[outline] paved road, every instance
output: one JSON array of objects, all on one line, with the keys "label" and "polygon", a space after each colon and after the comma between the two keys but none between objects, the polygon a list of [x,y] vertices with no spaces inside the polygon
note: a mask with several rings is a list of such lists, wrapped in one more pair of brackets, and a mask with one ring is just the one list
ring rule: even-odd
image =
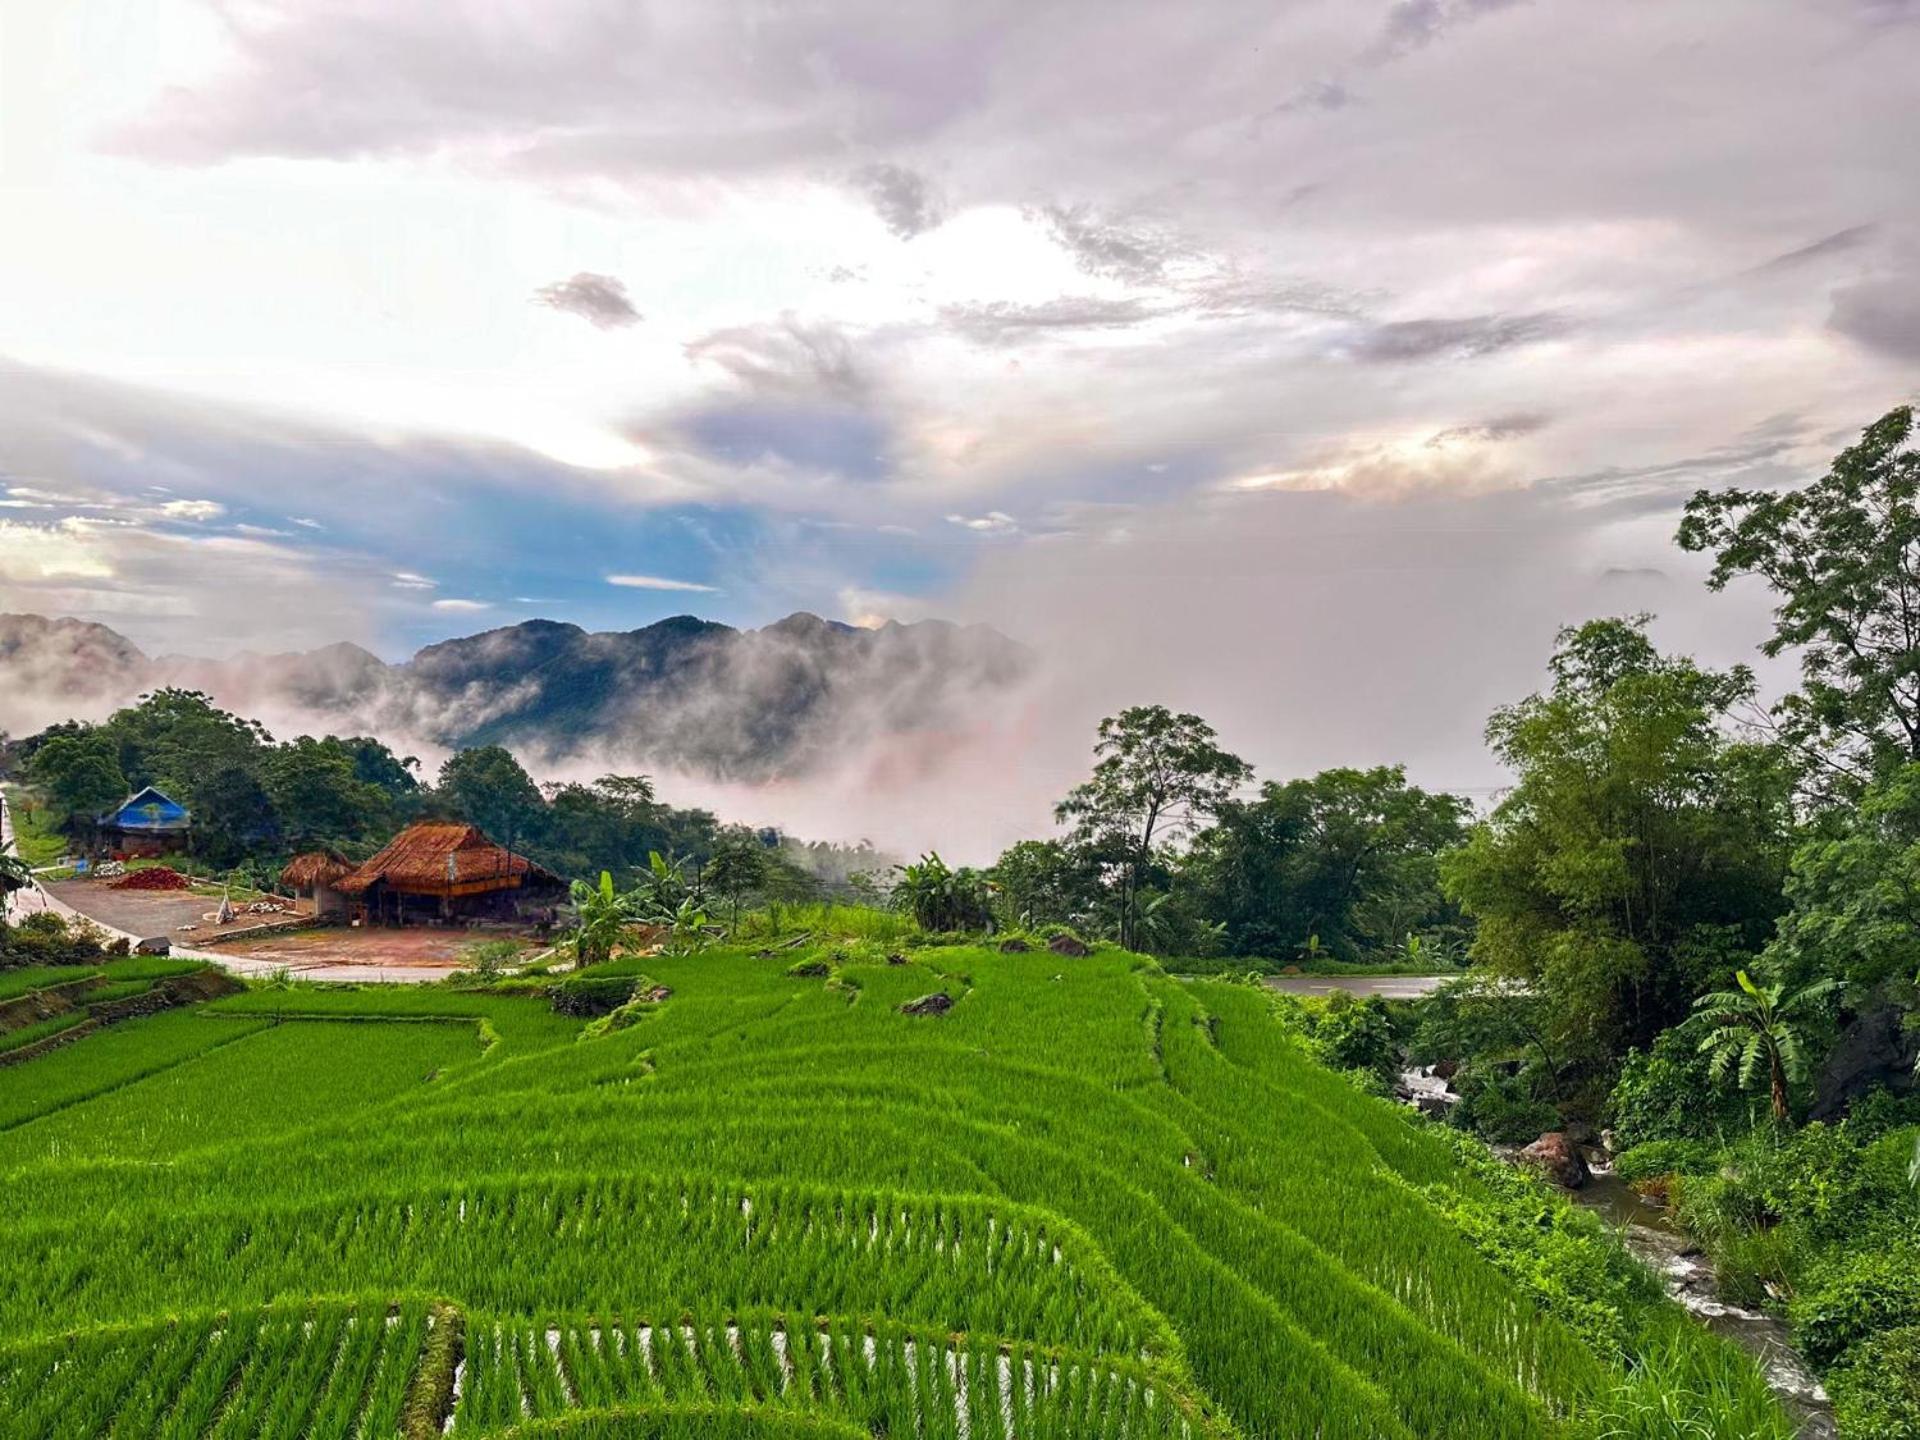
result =
[{"label": "paved road", "polygon": [[1416,999],[1431,993],[1452,976],[1348,976],[1282,975],[1267,977],[1265,983],[1271,988],[1291,994],[1321,996],[1342,990],[1358,996],[1378,996],[1388,999]]}]

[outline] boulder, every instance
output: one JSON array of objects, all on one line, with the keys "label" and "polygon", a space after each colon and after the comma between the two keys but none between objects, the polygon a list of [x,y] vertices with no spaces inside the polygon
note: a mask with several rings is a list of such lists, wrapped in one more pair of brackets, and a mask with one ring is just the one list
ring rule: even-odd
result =
[{"label": "boulder", "polygon": [[1578,1146],[1563,1132],[1556,1131],[1544,1134],[1520,1152],[1519,1160],[1537,1169],[1553,1182],[1567,1189],[1578,1189],[1587,1182],[1590,1172]]},{"label": "boulder", "polygon": [[1093,948],[1077,937],[1070,934],[1063,933],[1053,937],[1048,943],[1047,949],[1057,955],[1076,958],[1090,956]]},{"label": "boulder", "polygon": [[886,962],[889,966],[905,966],[910,962],[904,953],[894,952],[887,955]]},{"label": "boulder", "polygon": [[1437,1078],[1443,1081],[1450,1081],[1458,1074],[1461,1067],[1459,1061],[1455,1059],[1443,1059],[1432,1066],[1431,1073]]},{"label": "boulder", "polygon": [[944,992],[937,992],[900,1005],[901,1013],[913,1016],[941,1016],[950,1011],[954,1003],[953,998]]},{"label": "boulder", "polygon": [[1003,941],[998,948],[1003,953],[1025,953],[1031,950],[1031,945],[1023,939],[1015,937]]},{"label": "boulder", "polygon": [[166,956],[170,954],[171,942],[165,935],[140,939],[133,947],[133,953],[142,956]]},{"label": "boulder", "polygon": [[1841,1032],[1815,1079],[1815,1097],[1808,1116],[1815,1121],[1839,1118],[1854,1097],[1882,1086],[1901,1093],[1914,1085],[1915,1050],[1920,1048],[1920,1031],[1903,1029],[1901,1010],[1888,1006],[1862,1013]]}]

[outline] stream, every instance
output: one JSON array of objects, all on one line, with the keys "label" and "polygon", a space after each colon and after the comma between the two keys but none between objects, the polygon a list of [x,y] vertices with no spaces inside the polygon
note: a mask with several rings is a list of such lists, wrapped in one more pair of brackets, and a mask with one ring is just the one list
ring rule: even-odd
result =
[{"label": "stream", "polygon": [[[1788,1326],[1776,1317],[1722,1300],[1709,1260],[1661,1207],[1636,1193],[1589,1151],[1590,1179],[1580,1189],[1561,1192],[1574,1203],[1599,1214],[1618,1235],[1626,1249],[1659,1276],[1670,1296],[1703,1326],[1734,1341],[1754,1356],[1769,1384],[1799,1423],[1802,1440],[1836,1440],[1838,1433],[1826,1392],[1792,1344]],[[1455,1099],[1444,1081],[1422,1070],[1408,1070],[1400,1077],[1410,1102],[1427,1114],[1439,1113]],[[1515,1160],[1517,1148],[1495,1147],[1504,1159]]]}]

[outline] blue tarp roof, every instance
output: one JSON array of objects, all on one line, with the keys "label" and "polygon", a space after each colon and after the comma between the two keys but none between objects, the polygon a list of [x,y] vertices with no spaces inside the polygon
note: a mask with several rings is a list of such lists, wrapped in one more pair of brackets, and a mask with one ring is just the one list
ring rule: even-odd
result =
[{"label": "blue tarp roof", "polygon": [[125,830],[167,830],[187,828],[191,822],[187,809],[154,787],[149,786],[129,797],[118,806],[101,817],[101,824]]}]

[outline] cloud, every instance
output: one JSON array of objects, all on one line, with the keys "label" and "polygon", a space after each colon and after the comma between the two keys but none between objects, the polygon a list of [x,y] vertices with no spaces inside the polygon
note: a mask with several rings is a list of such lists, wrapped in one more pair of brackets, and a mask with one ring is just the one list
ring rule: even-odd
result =
[{"label": "cloud", "polygon": [[226,507],[218,502],[201,499],[180,499],[166,502],[159,506],[160,512],[165,518],[201,522],[219,518],[226,514]]},{"label": "cloud", "polygon": [[610,329],[633,325],[643,318],[631,301],[624,283],[616,277],[582,271],[565,280],[544,286],[535,291],[535,302],[556,310],[575,315],[587,320],[597,328]]},{"label": "cloud", "polygon": [[437,588],[437,582],[425,576],[414,572],[400,571],[393,574],[391,578],[392,585],[396,588],[411,590],[431,590]]},{"label": "cloud", "polygon": [[830,322],[809,322],[789,313],[772,322],[716,329],[686,344],[685,353],[692,363],[713,365],[756,392],[776,395],[829,398],[853,403],[865,399],[873,385],[846,332]]},{"label": "cloud", "polygon": [[1528,436],[1537,433],[1551,423],[1551,417],[1538,413],[1515,413],[1472,424],[1448,427],[1436,433],[1425,442],[1430,447],[1439,447],[1460,442],[1491,443]]},{"label": "cloud", "polygon": [[1834,290],[1828,324],[1833,330],[1871,350],[1907,364],[1920,362],[1920,275],[1908,274],[1860,281]]},{"label": "cloud", "polygon": [[1515,314],[1489,314],[1384,322],[1355,328],[1339,348],[1350,357],[1369,363],[1396,363],[1451,359],[1473,359],[1555,338],[1567,332],[1571,323],[1561,314],[1547,311]]},{"label": "cloud", "polygon": [[1796,269],[1809,263],[1859,250],[1872,240],[1879,230],[1877,225],[1868,223],[1850,226],[1789,250],[1755,267],[1754,273],[1775,273]]},{"label": "cloud", "polygon": [[1087,274],[1137,285],[1154,285],[1163,281],[1169,263],[1188,251],[1173,236],[1152,227],[1120,223],[1097,216],[1090,206],[1052,204],[1042,207],[1039,213],[1055,239]]},{"label": "cloud", "polygon": [[616,587],[655,591],[675,592],[720,593],[716,587],[706,584],[657,576],[634,574],[612,574],[605,577],[606,583]]},{"label": "cloud", "polygon": [[1389,8],[1380,33],[1363,58],[1376,64],[1400,58],[1432,45],[1453,29],[1483,16],[1524,4],[1527,0],[1396,0]]},{"label": "cloud", "polygon": [[432,601],[432,610],[450,613],[475,613],[485,611],[492,608],[491,603],[472,599],[460,598],[448,598]]},{"label": "cloud", "polygon": [[944,325],[967,338],[986,344],[1000,344],[1065,332],[1127,328],[1165,312],[1140,299],[1066,296],[1029,305],[1003,301],[947,305],[939,312]]},{"label": "cloud", "polygon": [[970,516],[956,513],[945,516],[948,523],[982,534],[1007,534],[1018,530],[1018,523],[1012,515],[994,509],[982,515]]},{"label": "cloud", "polygon": [[938,226],[945,218],[939,202],[925,178],[916,172],[892,163],[875,163],[855,172],[853,179],[888,229],[900,239],[909,240]]}]

